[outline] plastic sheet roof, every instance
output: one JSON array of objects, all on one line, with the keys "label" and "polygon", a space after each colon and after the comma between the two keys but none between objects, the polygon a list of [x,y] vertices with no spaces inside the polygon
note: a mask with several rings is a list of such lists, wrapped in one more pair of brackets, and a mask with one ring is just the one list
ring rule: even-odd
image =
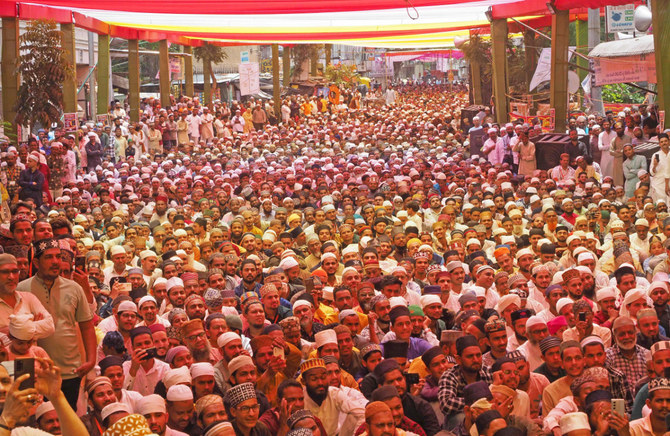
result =
[{"label": "plastic sheet roof", "polygon": [[593,49],[589,54],[590,57],[616,57],[631,56],[654,53],[654,39],[653,35],[647,35],[641,37],[604,42],[597,45]]},{"label": "plastic sheet roof", "polygon": [[[18,1],[2,0],[0,4],[0,16],[17,16],[22,19],[50,19],[63,23],[73,23],[84,29],[125,39],[139,39],[151,41],[166,39],[174,43],[197,46],[204,40],[221,45],[320,43],[334,43],[358,46],[396,48],[432,48],[453,46],[454,37],[467,35],[471,29],[489,28],[486,12],[491,6],[494,18],[535,19],[548,13],[545,0],[300,0],[237,0],[233,1],[215,0],[46,0]],[[601,6],[605,4],[625,4],[627,0],[554,0],[559,9]]]}]

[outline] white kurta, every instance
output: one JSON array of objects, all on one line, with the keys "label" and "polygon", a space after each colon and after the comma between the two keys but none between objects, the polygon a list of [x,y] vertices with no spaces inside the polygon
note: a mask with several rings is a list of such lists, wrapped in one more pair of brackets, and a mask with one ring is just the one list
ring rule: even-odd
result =
[{"label": "white kurta", "polygon": [[598,143],[598,149],[602,152],[600,162],[599,162],[602,172],[603,176],[609,176],[613,177],[613,170],[614,158],[609,152],[611,148],[612,141],[616,136],[616,132],[611,129],[609,133],[605,131],[601,132],[599,136]]},{"label": "white kurta", "polygon": [[350,435],[354,434],[356,429],[364,422],[365,412],[365,406],[368,401],[364,398],[357,401],[340,389],[331,386],[328,389],[328,394],[326,398],[320,406],[312,400],[305,389],[304,393],[305,401],[305,408],[310,411],[322,421],[327,435],[331,436],[338,435]]},{"label": "white kurta", "polygon": [[[665,153],[661,150],[660,150],[653,154],[651,163],[650,164],[651,184],[650,195],[655,202],[662,200],[667,201],[667,195],[665,191],[665,179],[670,178],[670,153]],[[658,158],[658,165],[654,164]]]}]

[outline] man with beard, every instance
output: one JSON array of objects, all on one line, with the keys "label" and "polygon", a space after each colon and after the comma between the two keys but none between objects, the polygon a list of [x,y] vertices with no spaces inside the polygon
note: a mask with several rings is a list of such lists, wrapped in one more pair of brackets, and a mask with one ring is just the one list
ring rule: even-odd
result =
[{"label": "man with beard", "polygon": [[[589,336],[581,341],[584,358],[585,368],[598,367],[604,367],[607,371],[610,387],[613,397],[617,398],[621,398],[625,400],[625,405],[626,413],[630,413],[632,409],[634,401],[633,397],[635,386],[628,385],[623,373],[609,366],[606,366],[606,356],[604,342],[597,336]],[[654,360],[652,353],[652,361]],[[652,369],[659,367],[653,367]]]},{"label": "man with beard", "polygon": [[206,335],[203,321],[200,319],[193,319],[183,324],[180,329],[181,336],[185,345],[186,345],[194,359],[194,362],[210,362],[210,345]]},{"label": "man with beard", "polygon": [[339,389],[329,386],[325,362],[320,358],[306,360],[301,365],[301,369],[304,385],[305,408],[310,411],[321,420],[328,435],[351,435],[363,422],[365,401],[353,401]]},{"label": "man with beard", "polygon": [[274,355],[274,339],[268,335],[261,335],[251,339],[251,344],[253,360],[259,375],[256,381],[256,385],[260,391],[266,394],[270,402],[274,403],[277,388],[282,381],[286,379],[284,372],[286,365],[286,359],[280,356]]},{"label": "man with beard", "polygon": [[532,315],[532,311],[528,309],[519,309],[511,313],[510,316],[511,325],[514,335],[509,337],[507,349],[511,351],[518,349],[523,344],[527,341],[526,328],[526,322]]},{"label": "man with beard", "polygon": [[594,300],[596,295],[595,294],[596,287],[595,278],[593,272],[589,267],[585,266],[578,266],[574,269],[576,269],[580,272],[580,276],[582,283],[582,295],[586,298],[590,300]]},{"label": "man with beard", "polygon": [[575,268],[571,268],[564,271],[562,276],[563,280],[563,288],[568,292],[568,297],[574,301],[581,300],[583,296],[582,287],[582,282],[581,275],[580,271]]},{"label": "man with beard", "polygon": [[[631,137],[625,134],[625,126],[620,122],[614,123],[614,128],[616,135],[611,142],[610,151],[611,156],[613,156],[613,170],[612,175],[614,179],[614,185],[620,186],[624,184],[623,167],[623,146],[631,143],[632,139]],[[608,174],[602,173],[605,175],[610,175]]]},{"label": "man with beard", "polygon": [[390,328],[390,319],[389,314],[390,310],[390,303],[387,297],[383,295],[375,295],[370,301],[370,307],[371,309],[368,315],[369,322],[367,326],[362,329],[360,335],[365,339],[375,343],[380,343],[385,334],[389,332]]},{"label": "man with beard", "polygon": [[[132,348],[130,332],[136,325],[137,321],[137,306],[131,301],[126,300],[120,302],[114,316],[116,319],[116,329],[111,329],[118,331],[123,338],[127,350],[133,349]],[[101,346],[98,350],[98,355],[101,359],[104,355]]]},{"label": "man with beard", "polygon": [[187,434],[170,428],[167,425],[169,417],[167,411],[165,400],[157,394],[154,394],[141,398],[134,410],[145,417],[149,425],[151,432],[159,436],[187,436]]},{"label": "man with beard", "polygon": [[651,409],[651,413],[646,417],[635,420],[630,422],[629,427],[631,436],[664,434],[667,430],[666,418],[670,411],[670,379],[662,377],[652,379],[649,383],[649,397],[646,401],[646,405]]},{"label": "man with beard", "polygon": [[17,265],[19,272],[19,282],[27,279],[30,275],[31,262],[30,261],[31,251],[30,253],[31,247],[29,246],[17,245],[11,246],[5,246],[4,249],[6,254],[13,255],[16,259]]},{"label": "man with beard", "polygon": [[0,254],[0,299],[5,304],[0,304],[0,332],[7,334],[9,330],[9,315],[30,314],[34,316],[35,335],[36,339],[46,338],[54,333],[54,323],[53,318],[49,312],[45,309],[36,296],[29,292],[20,292],[16,290],[20,276],[17,259],[10,254]]},{"label": "man with beard", "polygon": [[548,379],[543,375],[536,373],[530,371],[530,365],[524,355],[518,351],[508,353],[507,357],[511,359],[516,365],[516,369],[519,374],[519,383],[517,389],[528,394],[530,402],[530,415],[531,419],[536,419],[540,415],[541,409],[540,410],[542,392],[550,383]]},{"label": "man with beard", "polygon": [[215,380],[220,390],[225,392],[230,386],[228,382],[231,375],[228,368],[229,363],[236,357],[244,354],[248,355],[250,353],[244,349],[241,338],[236,332],[229,331],[220,335],[217,340],[217,344],[221,352],[223,358],[214,365],[215,369]]},{"label": "man with beard", "polygon": [[[405,434],[414,434],[420,436],[425,436],[426,432],[421,426],[404,414],[403,404],[397,388],[393,385],[385,385],[378,388],[373,392],[371,402],[384,402],[389,408],[393,417],[393,423],[395,427],[405,431]],[[361,434],[365,429],[363,425],[357,430],[357,434]]]},{"label": "man with beard", "polygon": [[611,367],[618,370],[624,374],[627,383],[631,386],[635,386],[638,381],[647,374],[646,363],[650,352],[637,344],[636,328],[633,320],[628,317],[621,316],[614,321],[612,329],[616,344],[606,350],[606,367]]},{"label": "man with beard", "polygon": [[262,303],[257,298],[252,298],[243,304],[243,318],[246,322],[247,325],[243,332],[245,336],[251,339],[260,335],[261,335],[265,326],[271,324],[265,319],[265,315]]},{"label": "man with beard", "polygon": [[197,434],[207,433],[201,430],[207,428],[213,423],[228,419],[228,416],[224,405],[222,396],[215,394],[211,394],[200,398],[195,404],[195,415],[197,423],[200,428],[197,430]]},{"label": "man with beard", "polygon": [[111,249],[111,258],[113,265],[103,270],[104,276],[104,284],[110,286],[110,280],[114,277],[127,277],[127,272],[130,268],[127,264],[128,255],[122,245],[114,245]]},{"label": "man with beard", "polygon": [[660,334],[659,321],[658,317],[654,309],[646,308],[638,311],[636,316],[638,329],[639,331],[637,335],[637,343],[646,349],[651,349],[652,345],[658,342],[670,340],[668,337]]},{"label": "man with beard", "polygon": [[563,333],[563,341],[572,340],[581,341],[585,338],[591,336],[597,336],[601,338],[606,348],[610,346],[612,337],[611,331],[607,328],[601,326],[593,322],[594,314],[590,304],[585,300],[578,300],[573,304],[572,309],[575,321],[575,327],[570,328]]},{"label": "man with beard", "polygon": [[142,326],[141,325],[149,327],[155,324],[160,324],[166,327],[170,326],[169,322],[161,317],[158,316],[158,305],[155,298],[149,295],[146,295],[140,299],[138,305],[138,311],[141,316],[143,321],[138,324],[138,326]]},{"label": "man with beard", "polygon": [[463,390],[466,385],[482,380],[489,384],[493,381],[488,369],[482,366],[482,354],[478,340],[472,335],[461,336],[456,341],[456,349],[459,363],[444,373],[440,379],[438,397],[441,409],[445,417],[444,429],[456,429],[462,423],[465,403],[463,396]]},{"label": "man with beard", "polygon": [[667,304],[670,299],[670,294],[668,291],[668,284],[661,281],[653,281],[647,290],[648,294],[653,302],[653,308],[655,311],[659,320],[659,325],[664,328],[666,334],[670,333],[670,305]]},{"label": "man with beard", "polygon": [[102,436],[103,427],[102,426],[103,418],[102,420],[101,412],[104,407],[117,401],[113,388],[112,383],[109,378],[100,375],[87,384],[86,389],[88,400],[88,404],[90,408],[87,414],[81,417],[82,420],[90,436]]},{"label": "man with beard", "polygon": [[430,330],[435,336],[437,338],[441,337],[441,332],[446,329],[446,322],[442,319],[443,313],[443,306],[442,301],[439,295],[441,290],[439,286],[435,285],[429,285],[424,288],[424,294],[420,299],[420,304],[427,321],[427,325]]},{"label": "man with beard", "polygon": [[272,283],[265,283],[259,290],[266,318],[270,323],[275,324],[288,317],[292,316],[292,310],[280,304],[281,303],[279,292],[276,285]]},{"label": "man with beard", "polygon": [[205,301],[203,297],[198,294],[191,294],[185,299],[184,306],[187,315],[190,320],[198,319],[200,320],[204,320],[206,314],[206,310]]},{"label": "man with beard", "polygon": [[310,301],[299,299],[293,305],[293,312],[295,317],[298,318],[300,325],[301,336],[303,340],[310,342],[315,342],[314,338],[315,334],[325,329],[325,325],[314,318],[314,311],[312,303]]},{"label": "man with beard", "polygon": [[261,286],[260,283],[257,283],[258,273],[255,260],[250,259],[246,259],[241,262],[240,268],[240,272],[242,280],[239,285],[235,288],[235,292],[238,297],[241,297],[243,293],[249,292],[253,292],[259,295],[259,291]]},{"label": "man with beard", "polygon": [[167,296],[170,304],[166,307],[168,311],[174,308],[183,308],[186,297],[186,293],[184,288],[183,281],[177,277],[173,277],[168,279],[166,283]]},{"label": "man with beard", "polygon": [[156,279],[161,276],[161,271],[157,268],[157,264],[158,260],[156,252],[149,250],[144,250],[139,255],[140,259],[140,263],[142,268],[143,277],[148,287],[152,287]]},{"label": "man with beard", "polygon": [[157,195],[154,209],[154,213],[149,221],[150,222],[155,221],[159,221],[161,225],[168,222],[167,212],[168,208],[168,197],[163,195]]},{"label": "man with beard", "polygon": [[[440,426],[432,406],[426,401],[418,396],[421,388],[418,384],[413,385],[410,393],[408,391],[406,379],[401,367],[395,359],[390,358],[382,361],[375,369],[373,373],[379,381],[381,386],[394,386],[400,398],[405,415],[410,419],[421,426],[428,436],[432,436],[436,434],[440,431]],[[374,391],[372,397],[374,401]]]},{"label": "man with beard", "polygon": [[167,424],[170,428],[190,434],[194,429],[195,425],[193,417],[194,411],[193,391],[189,386],[182,384],[176,384],[169,388],[166,395],[167,405],[168,420]]},{"label": "man with beard", "polygon": [[194,395],[194,399],[197,400],[207,395],[215,393],[220,394],[217,391],[214,377],[215,371],[212,365],[208,362],[196,362],[191,365],[190,370]]},{"label": "man with beard", "polygon": [[543,362],[541,358],[541,351],[539,345],[540,341],[549,335],[549,333],[546,322],[538,316],[532,316],[526,320],[525,327],[526,335],[528,339],[525,343],[518,347],[517,351],[521,352],[528,361],[531,371],[533,371],[539,367]]},{"label": "man with beard", "polygon": [[154,347],[151,331],[148,327],[136,327],[130,331],[130,335],[132,344],[132,360],[124,362],[123,366],[125,375],[124,388],[136,391],[143,395],[148,395],[153,393],[157,384],[170,369],[168,364],[155,358],[147,358],[147,354],[148,350]]}]

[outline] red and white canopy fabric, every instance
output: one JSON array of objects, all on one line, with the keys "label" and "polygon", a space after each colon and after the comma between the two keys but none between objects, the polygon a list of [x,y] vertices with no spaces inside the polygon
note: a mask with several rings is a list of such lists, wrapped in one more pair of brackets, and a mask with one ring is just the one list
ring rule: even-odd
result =
[{"label": "red and white canopy fabric", "polygon": [[[3,0],[0,4],[0,15],[31,19],[44,18],[62,22],[73,22],[78,26],[92,31],[126,39],[139,39],[153,41],[164,39],[186,45],[199,45],[205,40],[224,45],[319,43],[333,43],[371,47],[402,48],[425,48],[452,47],[454,37],[467,35],[471,29],[489,27],[486,12],[490,7],[495,18],[533,19],[547,14],[546,0],[361,0],[263,0],[240,0],[232,1],[210,0],[187,1],[181,0],[51,0],[16,1]],[[557,8],[567,8],[627,3],[623,0],[556,0]]]}]

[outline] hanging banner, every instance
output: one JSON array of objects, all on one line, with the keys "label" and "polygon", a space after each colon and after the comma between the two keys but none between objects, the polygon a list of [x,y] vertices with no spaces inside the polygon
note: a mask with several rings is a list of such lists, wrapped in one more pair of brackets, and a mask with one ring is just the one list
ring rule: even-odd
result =
[{"label": "hanging banner", "polygon": [[96,115],[96,122],[102,124],[104,128],[104,126],[110,126],[109,114],[100,114]]},{"label": "hanging banner", "polygon": [[653,53],[644,55],[619,57],[613,58],[593,58],[593,67],[595,79],[595,85],[600,86],[608,84],[612,84],[630,82],[646,82],[657,83],[656,73],[655,56]]},{"label": "hanging banner", "polygon": [[665,129],[665,110],[660,110],[658,116],[659,114],[659,120],[660,130],[662,133]]},{"label": "hanging banner", "polygon": [[[551,48],[543,48],[540,54],[535,72],[531,80],[529,87],[530,92],[542,83],[550,81],[551,77]],[[571,46],[568,54],[568,63],[573,56],[573,50],[577,47]]]},{"label": "hanging banner", "polygon": [[259,64],[255,62],[247,62],[239,65],[240,83],[240,92],[242,96],[247,95],[254,95],[260,93],[259,68]]}]

